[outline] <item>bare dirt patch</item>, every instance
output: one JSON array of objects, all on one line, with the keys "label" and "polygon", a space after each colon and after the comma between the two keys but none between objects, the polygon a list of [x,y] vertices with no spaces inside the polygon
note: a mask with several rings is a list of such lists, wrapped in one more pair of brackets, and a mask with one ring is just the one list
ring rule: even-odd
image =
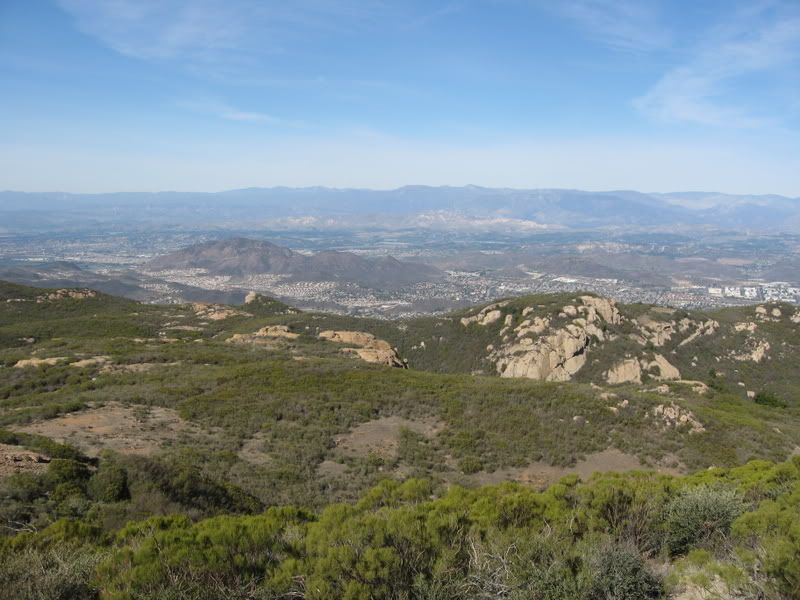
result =
[{"label": "bare dirt patch", "polygon": [[317,472],[321,478],[334,478],[344,476],[348,469],[347,465],[330,460],[325,460],[318,465]]},{"label": "bare dirt patch", "polygon": [[271,462],[272,459],[269,454],[264,451],[264,445],[265,437],[263,433],[259,432],[243,443],[237,455],[240,459],[252,464],[259,465],[265,465]]},{"label": "bare dirt patch", "polygon": [[335,439],[337,450],[347,455],[356,456],[364,456],[372,454],[386,458],[390,458],[396,456],[402,429],[407,429],[431,439],[446,426],[443,422],[433,418],[411,420],[396,416],[391,416],[378,419],[361,424],[346,434],[339,435]]},{"label": "bare dirt patch", "polygon": [[69,443],[79,448],[89,456],[96,456],[103,450],[113,450],[124,454],[150,455],[155,453],[184,434],[199,436],[207,435],[196,426],[180,418],[175,410],[160,407],[128,406],[114,402],[104,405],[19,427],[11,427],[18,431],[43,435],[62,443]]},{"label": "bare dirt patch", "polygon": [[2,478],[19,473],[42,473],[47,470],[50,459],[43,455],[34,452],[28,451],[18,446],[4,444],[0,444],[0,478]]},{"label": "bare dirt patch", "polygon": [[[546,486],[569,474],[578,474],[584,481],[595,473],[604,472],[622,472],[631,470],[648,469],[654,468],[645,465],[634,455],[624,453],[614,448],[610,448],[603,451],[587,455],[585,459],[578,461],[573,467],[557,467],[540,462],[532,463],[524,467],[502,469],[489,473],[483,472],[470,476],[473,482],[480,485],[491,485],[509,481],[514,481],[525,484],[540,487]],[[654,469],[661,473],[677,474],[681,471],[676,468],[658,466]]]}]

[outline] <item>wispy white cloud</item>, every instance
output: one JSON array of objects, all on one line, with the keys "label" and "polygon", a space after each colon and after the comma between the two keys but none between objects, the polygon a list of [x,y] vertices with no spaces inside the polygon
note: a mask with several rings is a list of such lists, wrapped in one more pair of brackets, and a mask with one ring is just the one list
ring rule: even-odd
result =
[{"label": "wispy white cloud", "polygon": [[229,10],[223,3],[212,0],[197,0],[190,2],[179,0],[59,0],[60,6],[74,18],[78,28],[85,33],[95,37],[105,44],[124,55],[146,59],[201,58],[209,53],[235,49],[246,42],[248,25],[245,11]]},{"label": "wispy white cloud", "polygon": [[302,121],[282,118],[264,112],[241,109],[230,105],[226,102],[211,98],[193,99],[182,99],[175,102],[176,107],[195,113],[229,121],[267,125],[285,128],[303,128],[306,124]]},{"label": "wispy white cloud", "polygon": [[666,47],[671,43],[671,33],[661,24],[660,13],[660,3],[655,0],[563,0],[559,2],[548,2],[546,6],[574,22],[589,36],[614,49],[633,52],[644,52]]},{"label": "wispy white cloud", "polygon": [[[725,22],[712,29],[701,46],[694,51],[692,59],[671,69],[645,94],[634,100],[634,106],[643,113],[657,119],[672,122],[688,122],[706,125],[745,128],[778,125],[781,117],[780,112],[791,107],[792,99],[787,97],[783,103],[777,92],[768,104],[769,114],[754,107],[764,103],[753,100],[753,91],[763,91],[770,83],[769,78],[780,80],[785,72],[800,65],[800,5],[763,2],[746,7]],[[738,85],[742,82],[757,77],[762,79],[756,83],[751,82],[748,90]]]},{"label": "wispy white cloud", "polygon": [[310,37],[326,33],[348,31],[412,18],[412,12],[385,0],[294,0],[290,2],[259,0],[57,0],[60,6],[71,16],[80,30],[124,55],[142,59],[182,60],[197,63],[218,64],[267,55],[279,55],[296,48]]}]

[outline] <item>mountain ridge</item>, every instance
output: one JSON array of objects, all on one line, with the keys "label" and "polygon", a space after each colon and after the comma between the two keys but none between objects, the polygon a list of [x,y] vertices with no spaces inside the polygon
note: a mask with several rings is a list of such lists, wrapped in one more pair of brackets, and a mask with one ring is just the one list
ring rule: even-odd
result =
[{"label": "mountain ridge", "polygon": [[800,228],[800,199],[777,195],[736,195],[713,192],[644,193],[630,190],[590,191],[548,188],[536,189],[493,188],[474,186],[406,186],[390,190],[373,190],[361,188],[289,187],[247,188],[217,192],[126,192],[91,194],[0,192],[0,212],[20,220],[12,225],[29,227],[37,221],[23,216],[51,211],[62,212],[71,219],[83,218],[125,225],[146,222],[218,223],[262,221],[266,223],[278,218],[308,216],[344,218],[351,217],[381,216],[382,225],[391,227],[398,217],[440,210],[457,211],[476,217],[507,217],[533,220],[545,225],[577,228],[684,226],[749,227],[766,230],[794,230]]},{"label": "mountain ridge", "polygon": [[373,287],[395,287],[423,281],[434,281],[443,275],[437,268],[417,263],[400,261],[390,256],[374,257],[363,257],[350,252],[324,251],[309,255],[299,253],[267,241],[236,237],[218,241],[203,242],[151,260],[147,266],[155,270],[202,268],[213,274],[242,276],[258,274],[268,274],[285,275],[305,281],[334,280],[350,282]]}]

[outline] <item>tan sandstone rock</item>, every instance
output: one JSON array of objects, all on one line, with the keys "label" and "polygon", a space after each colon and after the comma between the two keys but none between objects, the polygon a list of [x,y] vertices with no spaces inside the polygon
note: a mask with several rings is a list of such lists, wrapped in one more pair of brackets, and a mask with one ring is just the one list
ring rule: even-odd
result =
[{"label": "tan sandstone rock", "polygon": [[54,357],[41,359],[41,358],[32,357],[28,359],[21,359],[14,364],[14,368],[33,368],[43,366],[52,366],[62,361],[66,360],[66,357]]},{"label": "tan sandstone rock", "polygon": [[405,363],[389,343],[369,333],[364,332],[327,330],[319,333],[319,338],[333,342],[352,345],[357,347],[349,347],[341,349],[343,353],[352,354],[367,362],[401,368],[407,368]]},{"label": "tan sandstone rock", "polygon": [[660,354],[654,354],[654,360],[647,365],[647,368],[654,367],[658,368],[660,374],[654,377],[659,380],[679,380],[681,377],[679,370],[670,363]]},{"label": "tan sandstone rock", "polygon": [[705,431],[704,427],[691,412],[672,403],[670,404],[663,404],[656,406],[653,410],[653,415],[667,427],[689,426],[691,434],[700,433]]},{"label": "tan sandstone rock", "polygon": [[606,379],[608,383],[613,385],[625,383],[641,383],[641,377],[642,375],[641,366],[638,360],[634,358],[630,358],[621,361],[613,366],[606,374]]}]

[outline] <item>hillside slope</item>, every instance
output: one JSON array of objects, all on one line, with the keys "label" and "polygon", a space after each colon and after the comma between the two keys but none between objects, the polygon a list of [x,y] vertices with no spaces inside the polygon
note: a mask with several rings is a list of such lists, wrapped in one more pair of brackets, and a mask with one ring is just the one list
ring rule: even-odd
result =
[{"label": "hillside slope", "polygon": [[233,238],[198,244],[154,259],[147,264],[149,268],[155,270],[190,269],[203,269],[214,275],[235,275],[272,274],[283,275],[305,281],[328,280],[351,282],[372,287],[397,287],[423,281],[432,281],[441,277],[442,273],[435,268],[423,264],[400,261],[390,256],[367,258],[349,252],[327,251],[309,255],[301,254],[266,241],[243,238]]},{"label": "hillside slope", "polygon": [[[403,484],[435,496],[456,485],[474,487],[505,482],[522,483],[527,491],[509,492],[508,508],[543,502],[536,491],[560,481],[588,480],[597,472],[649,469],[646,479],[696,471],[699,483],[708,467],[734,467],[755,459],[786,460],[800,449],[800,407],[797,400],[797,313],[785,305],[721,311],[712,315],[672,312],[645,306],[619,306],[597,296],[544,296],[513,299],[441,317],[392,322],[302,312],[258,294],[249,294],[244,305],[146,305],[84,289],[43,289],[0,283],[0,519],[6,532],[0,544],[22,544],[39,530],[46,539],[96,540],[101,547],[130,521],[177,513],[195,519],[261,513],[265,507],[291,505],[315,510],[334,502],[379,497],[411,477],[425,477],[426,484]],[[621,477],[609,475],[607,484],[584,488],[588,498],[628,493]],[[674,494],[673,484],[658,484],[644,494]],[[495,492],[483,490],[476,497],[476,511]],[[134,572],[114,569],[102,572],[124,580]],[[565,494],[562,482],[545,494]],[[602,523],[597,533],[614,531]]]}]

